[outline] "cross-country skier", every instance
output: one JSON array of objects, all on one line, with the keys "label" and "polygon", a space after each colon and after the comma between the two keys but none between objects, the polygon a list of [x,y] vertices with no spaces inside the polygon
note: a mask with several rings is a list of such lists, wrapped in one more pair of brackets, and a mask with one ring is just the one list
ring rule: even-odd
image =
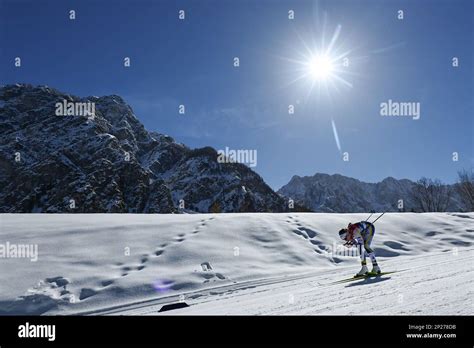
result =
[{"label": "cross-country skier", "polygon": [[373,267],[371,273],[378,274],[382,272],[376,261],[374,250],[370,247],[375,231],[375,226],[371,223],[367,221],[362,221],[355,224],[349,223],[348,227],[340,230],[339,233],[340,238],[346,242],[344,245],[350,247],[354,245],[357,246],[360,254],[362,269],[355,275],[356,277],[366,275],[369,273],[366,263],[366,254],[370,257]]}]

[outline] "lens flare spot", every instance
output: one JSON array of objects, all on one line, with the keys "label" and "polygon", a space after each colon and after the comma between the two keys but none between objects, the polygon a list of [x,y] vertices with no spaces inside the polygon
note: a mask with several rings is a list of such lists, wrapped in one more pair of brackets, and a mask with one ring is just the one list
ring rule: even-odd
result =
[{"label": "lens flare spot", "polygon": [[164,280],[158,279],[153,282],[153,286],[155,290],[161,293],[165,293],[169,291],[173,285],[174,283],[173,281],[169,280]]}]

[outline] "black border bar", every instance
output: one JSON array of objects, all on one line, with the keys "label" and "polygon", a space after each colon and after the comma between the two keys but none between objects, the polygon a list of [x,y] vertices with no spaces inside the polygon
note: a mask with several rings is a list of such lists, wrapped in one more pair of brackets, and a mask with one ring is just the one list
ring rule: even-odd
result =
[{"label": "black border bar", "polygon": [[[266,345],[281,344],[291,346],[313,344],[346,345],[355,346],[378,345],[425,345],[474,346],[473,316],[180,316],[169,316],[6,316],[0,317],[0,347],[5,348],[16,346],[93,345],[128,345],[132,346],[155,345],[161,346],[198,345]],[[27,323],[37,325],[55,325],[55,341],[51,342],[44,338],[18,338],[19,326]],[[407,334],[455,334],[456,337],[442,338],[427,337],[417,338],[408,338]]]}]

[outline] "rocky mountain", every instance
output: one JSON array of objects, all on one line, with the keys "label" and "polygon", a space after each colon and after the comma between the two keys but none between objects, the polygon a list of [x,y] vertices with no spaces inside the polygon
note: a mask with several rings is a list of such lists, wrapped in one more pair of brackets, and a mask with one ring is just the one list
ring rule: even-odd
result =
[{"label": "rocky mountain", "polygon": [[[398,206],[398,201],[403,200],[403,211],[417,211],[417,207],[412,197],[412,191],[415,183],[407,179],[399,180],[389,177],[378,183],[367,183],[348,177],[337,174],[331,175],[318,173],[313,176],[304,176],[306,177],[293,176],[289,183],[281,188],[278,193],[284,196],[289,197],[316,212],[332,212],[351,213],[375,211],[390,211],[394,212],[399,211]],[[448,211],[464,211],[455,190],[451,190],[453,191],[450,205],[448,207]]]},{"label": "rocky mountain", "polygon": [[[24,212],[139,213],[206,212],[280,212],[288,210],[285,199],[273,191],[260,176],[242,163],[218,163],[216,151],[212,148],[191,149],[175,141],[167,135],[147,131],[122,98],[116,95],[100,97],[76,97],[45,86],[18,84],[0,87],[0,198],[0,213]],[[86,108],[86,104],[93,105],[95,109],[93,113],[82,112],[78,106]],[[59,103],[64,105],[63,115],[59,110]]]}]

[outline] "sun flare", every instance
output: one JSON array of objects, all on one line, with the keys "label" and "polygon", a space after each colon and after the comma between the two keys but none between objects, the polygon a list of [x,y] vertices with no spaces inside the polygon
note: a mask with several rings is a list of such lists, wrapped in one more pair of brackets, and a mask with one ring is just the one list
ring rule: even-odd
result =
[{"label": "sun flare", "polygon": [[318,55],[313,57],[309,60],[308,65],[309,74],[313,79],[318,80],[324,80],[332,74],[333,70],[333,65],[331,59],[326,55]]},{"label": "sun flare", "polygon": [[339,23],[331,36],[327,37],[327,31],[324,26],[320,31],[320,35],[311,37],[309,34],[306,40],[297,31],[296,34],[300,45],[292,50],[294,56],[290,57],[282,57],[282,59],[291,63],[288,70],[289,73],[287,86],[299,82],[302,87],[307,89],[305,100],[310,100],[311,95],[316,91],[318,100],[323,94],[331,99],[333,92],[338,93],[342,91],[341,87],[352,88],[352,83],[347,80],[345,76],[356,75],[352,70],[351,62],[356,61],[357,57],[352,56],[353,51],[344,47],[346,42],[339,44],[338,41],[342,27]]}]

